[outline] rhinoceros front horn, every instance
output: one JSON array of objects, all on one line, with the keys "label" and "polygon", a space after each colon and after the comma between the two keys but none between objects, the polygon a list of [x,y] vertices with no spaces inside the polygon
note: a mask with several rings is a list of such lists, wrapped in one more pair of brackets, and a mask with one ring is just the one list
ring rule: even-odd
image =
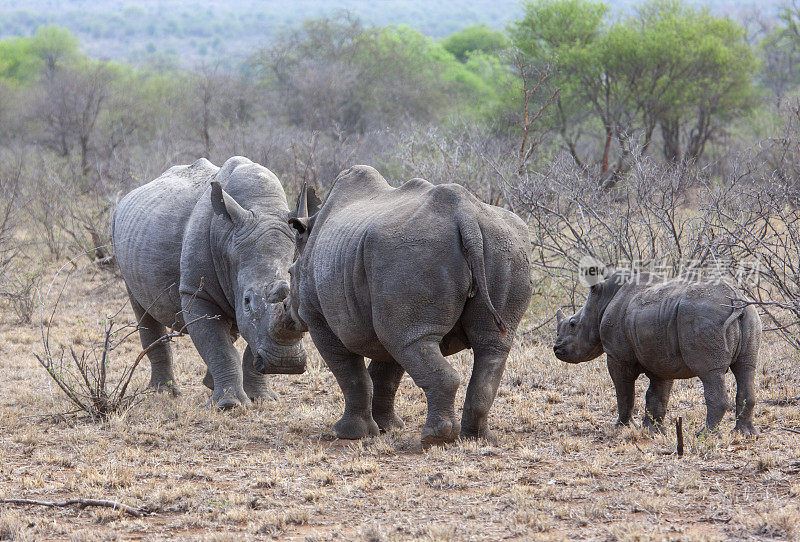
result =
[{"label": "rhinoceros front horn", "polygon": [[558,309],[556,314],[556,318],[557,324],[558,326],[562,322],[565,317],[563,311],[560,309]]},{"label": "rhinoceros front horn", "polygon": [[297,205],[295,216],[290,216],[288,223],[301,235],[307,231],[309,222],[308,206],[307,183],[304,182]]},{"label": "rhinoceros front horn", "polygon": [[307,182],[304,182],[298,202],[297,213],[297,218],[308,218],[307,186]]}]

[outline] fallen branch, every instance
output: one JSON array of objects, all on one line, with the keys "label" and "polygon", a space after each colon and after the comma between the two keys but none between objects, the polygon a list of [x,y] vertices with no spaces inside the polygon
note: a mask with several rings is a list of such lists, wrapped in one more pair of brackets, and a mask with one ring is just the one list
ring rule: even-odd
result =
[{"label": "fallen branch", "polygon": [[113,501],[90,499],[75,498],[59,502],[47,501],[42,501],[30,499],[15,499],[0,499],[0,504],[9,504],[36,505],[50,507],[64,507],[76,505],[82,509],[91,506],[95,506],[111,508],[132,516],[140,518],[150,513],[146,510],[134,508],[130,506]]}]

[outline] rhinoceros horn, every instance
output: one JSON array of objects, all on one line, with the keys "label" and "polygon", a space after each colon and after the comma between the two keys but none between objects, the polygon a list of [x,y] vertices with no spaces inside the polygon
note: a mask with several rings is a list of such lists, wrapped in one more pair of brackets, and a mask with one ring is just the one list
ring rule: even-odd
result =
[{"label": "rhinoceros horn", "polygon": [[558,309],[556,315],[557,325],[558,325],[562,322],[565,317],[563,311],[560,309]]},{"label": "rhinoceros horn", "polygon": [[297,218],[308,218],[309,214],[308,213],[307,190],[307,184],[308,183],[304,182],[298,202],[297,213]]},{"label": "rhinoceros horn", "polygon": [[293,216],[290,215],[288,222],[300,235],[306,232],[308,228],[309,220],[308,206],[307,183],[304,182],[297,205],[297,208]]}]

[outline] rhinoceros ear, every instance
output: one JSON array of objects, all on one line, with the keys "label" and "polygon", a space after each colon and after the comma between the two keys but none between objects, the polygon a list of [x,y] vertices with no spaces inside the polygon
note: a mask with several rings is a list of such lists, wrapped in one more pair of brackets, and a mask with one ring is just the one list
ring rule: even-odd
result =
[{"label": "rhinoceros ear", "polygon": [[242,207],[228,194],[223,190],[219,182],[215,181],[211,181],[211,195],[212,207],[215,214],[223,216],[229,220],[235,225],[241,225],[247,219],[251,217],[251,213]]},{"label": "rhinoceros ear", "polygon": [[565,316],[562,310],[560,309],[558,309],[556,314],[556,318],[557,324],[558,326],[562,322],[565,317]]}]

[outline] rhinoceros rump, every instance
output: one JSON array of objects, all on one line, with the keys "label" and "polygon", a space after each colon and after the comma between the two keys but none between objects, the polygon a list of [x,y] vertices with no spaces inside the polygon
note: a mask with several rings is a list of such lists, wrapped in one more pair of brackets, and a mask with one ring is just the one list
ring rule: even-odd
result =
[{"label": "rhinoceros rump", "polygon": [[[203,158],[192,164],[172,167],[157,179],[132,191],[121,200],[113,215],[113,239],[117,259],[140,327],[141,342],[145,348],[166,333],[166,326],[179,329],[189,322],[188,331],[208,370],[204,383],[213,390],[212,401],[221,408],[249,404],[251,398],[275,398],[264,373],[303,372],[306,355],[299,342],[303,334],[293,328],[293,321],[284,314],[282,302],[289,293],[288,270],[294,252],[293,231],[287,226],[288,207],[282,186],[273,173],[241,156],[228,159],[220,169]],[[151,363],[150,387],[171,387],[176,391],[169,344],[158,344],[147,353]],[[248,345],[241,361],[233,343],[240,332]]]},{"label": "rhinoceros rump", "polygon": [[[345,400],[345,412],[334,428],[339,438],[359,438],[404,425],[393,409],[395,394],[405,370],[426,393],[429,414],[421,435],[423,446],[452,441],[460,435],[489,437],[487,419],[517,327],[530,301],[529,230],[515,214],[480,202],[463,187],[454,184],[436,186],[417,178],[393,189],[375,169],[358,165],[339,174],[321,210],[309,217],[303,196],[298,207],[298,216],[289,220],[297,232],[298,259],[290,270],[292,277],[288,308],[302,326],[307,326],[315,345],[340,384]],[[461,378],[444,356],[472,347],[475,360],[460,424],[454,415],[454,399]],[[364,356],[373,359],[368,370],[364,364]]]},{"label": "rhinoceros rump", "polygon": [[755,308],[742,302],[743,298],[732,286],[721,282],[699,283],[681,279],[665,280],[645,273],[633,274],[620,271],[592,287],[584,307],[568,319],[558,314],[558,331],[553,353],[562,361],[577,363],[588,361],[606,353],[609,372],[616,390],[619,418],[617,424],[629,424],[634,402],[634,382],[642,372],[650,379],[643,424],[653,430],[661,430],[673,381],[697,376],[702,380],[707,408],[707,431],[716,428],[728,407],[724,376],[730,367],[737,382],[735,429],[745,434],[755,434],[752,419],[756,399],[754,381],[762,330],[761,320]]}]

